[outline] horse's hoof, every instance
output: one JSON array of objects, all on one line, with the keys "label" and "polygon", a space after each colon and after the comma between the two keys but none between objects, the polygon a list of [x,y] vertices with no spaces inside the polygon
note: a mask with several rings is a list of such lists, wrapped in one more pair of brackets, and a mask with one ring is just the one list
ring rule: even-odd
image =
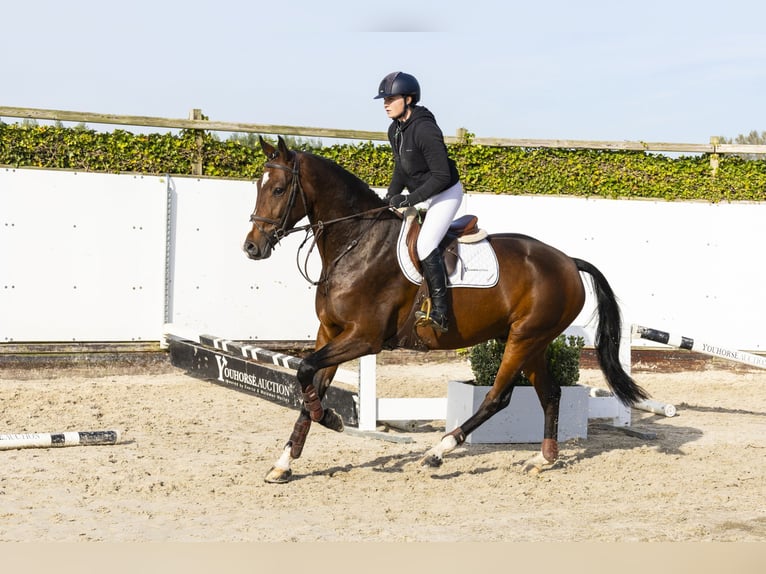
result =
[{"label": "horse's hoof", "polygon": [[540,453],[538,453],[526,462],[522,468],[522,472],[531,476],[534,476],[553,467],[554,462],[549,461]]},{"label": "horse's hoof", "polygon": [[344,428],[344,424],[342,418],[332,409],[328,408],[324,410],[324,414],[322,418],[318,423],[331,430],[338,432],[343,432]]},{"label": "horse's hoof", "polygon": [[272,467],[266,475],[264,479],[265,483],[278,484],[282,484],[287,483],[290,479],[292,475],[292,469],[281,469],[276,467]]},{"label": "horse's hoof", "polygon": [[536,476],[543,470],[539,467],[528,463],[523,467],[522,471],[526,474],[530,476]]},{"label": "horse's hoof", "polygon": [[425,467],[436,468],[440,467],[443,463],[443,458],[433,454],[426,454],[420,461],[420,465]]}]

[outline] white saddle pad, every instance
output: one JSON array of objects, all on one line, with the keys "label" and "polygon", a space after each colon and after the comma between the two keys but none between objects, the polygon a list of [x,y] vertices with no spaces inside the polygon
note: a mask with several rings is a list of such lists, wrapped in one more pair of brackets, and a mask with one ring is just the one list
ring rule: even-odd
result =
[{"label": "white saddle pad", "polygon": [[[454,271],[448,276],[448,287],[464,287],[487,288],[495,286],[498,280],[499,272],[497,258],[487,239],[472,243],[465,243],[458,241],[458,260]],[[423,282],[423,277],[416,268],[410,257],[406,243],[406,237],[415,217],[414,215],[407,214],[401,228],[397,245],[397,255],[400,267],[406,278],[413,283],[418,285]]]}]

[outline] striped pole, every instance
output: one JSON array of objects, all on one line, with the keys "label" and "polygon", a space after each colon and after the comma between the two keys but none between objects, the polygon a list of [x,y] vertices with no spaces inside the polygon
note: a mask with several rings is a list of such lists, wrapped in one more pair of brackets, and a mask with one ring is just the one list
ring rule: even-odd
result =
[{"label": "striped pole", "polygon": [[27,448],[40,448],[99,445],[110,445],[118,443],[120,439],[120,432],[116,430],[105,430],[103,431],[67,432],[57,433],[34,433],[0,434],[0,450],[5,450]]},{"label": "striped pole", "polygon": [[252,345],[239,343],[226,339],[204,334],[199,336],[199,340],[201,344],[226,352],[241,356],[245,358],[265,363],[269,363],[289,369],[296,370],[300,367],[301,359],[299,358],[265,349]]},{"label": "striped pole", "polygon": [[633,335],[641,338],[680,348],[718,357],[733,361],[750,365],[761,368],[766,368],[766,357],[748,353],[744,351],[727,349],[720,346],[698,341],[688,337],[674,335],[667,332],[641,326],[637,325],[633,325]]}]

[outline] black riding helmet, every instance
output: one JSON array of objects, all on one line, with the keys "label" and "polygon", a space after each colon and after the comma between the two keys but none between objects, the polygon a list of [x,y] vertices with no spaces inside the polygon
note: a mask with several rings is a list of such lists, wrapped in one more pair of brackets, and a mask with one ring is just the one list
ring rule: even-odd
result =
[{"label": "black riding helmet", "polygon": [[391,96],[399,95],[412,97],[412,105],[416,104],[420,99],[420,87],[416,78],[409,74],[397,71],[391,73],[384,77],[379,86],[377,95],[373,99],[379,99]]}]

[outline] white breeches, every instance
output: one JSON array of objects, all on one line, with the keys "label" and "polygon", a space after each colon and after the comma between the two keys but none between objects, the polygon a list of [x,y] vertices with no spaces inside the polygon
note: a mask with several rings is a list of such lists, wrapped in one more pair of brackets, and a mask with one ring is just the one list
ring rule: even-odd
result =
[{"label": "white breeches", "polygon": [[463,191],[463,185],[460,182],[421,203],[428,207],[417,242],[417,253],[420,260],[424,259],[440,244],[462,203]]}]

